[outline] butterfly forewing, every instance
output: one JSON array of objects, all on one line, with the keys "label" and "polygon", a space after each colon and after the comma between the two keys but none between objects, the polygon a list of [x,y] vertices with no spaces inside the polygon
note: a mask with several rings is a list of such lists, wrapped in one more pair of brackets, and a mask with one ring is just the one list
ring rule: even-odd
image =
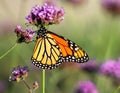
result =
[{"label": "butterfly forewing", "polygon": [[62,55],[58,61],[61,62],[76,62],[81,63],[86,62],[90,59],[89,58],[86,52],[80,47],[70,40],[69,39],[65,39],[64,37],[56,35],[55,33],[50,32],[52,36],[53,36],[57,43],[60,48],[61,52]]}]

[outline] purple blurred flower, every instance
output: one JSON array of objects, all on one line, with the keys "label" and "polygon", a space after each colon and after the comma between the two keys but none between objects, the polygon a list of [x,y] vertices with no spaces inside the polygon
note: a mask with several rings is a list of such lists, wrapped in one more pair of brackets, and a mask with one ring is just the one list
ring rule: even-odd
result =
[{"label": "purple blurred flower", "polygon": [[6,91],[8,87],[6,82],[4,81],[0,81],[0,93],[5,93],[5,91]]},{"label": "purple blurred flower", "polygon": [[20,80],[24,80],[28,75],[28,67],[26,66],[23,67],[19,66],[18,67],[13,69],[11,73],[12,74],[9,78],[9,81],[14,81],[19,82]]},{"label": "purple blurred flower", "polygon": [[88,60],[90,61],[86,63],[80,64],[80,69],[81,69],[87,72],[94,72],[98,71],[99,67],[98,63],[94,60]]},{"label": "purple blurred flower", "polygon": [[29,23],[33,24],[37,26],[46,25],[59,24],[64,18],[64,13],[65,13],[63,9],[63,8],[58,9],[56,6],[52,5],[51,6],[46,4],[45,3],[42,7],[38,5],[34,6],[31,11],[30,13],[26,18],[29,22]]},{"label": "purple blurred flower", "polygon": [[100,69],[100,73],[104,75],[110,76],[115,78],[120,79],[120,61],[111,60],[107,60],[106,62],[101,65]]},{"label": "purple blurred flower", "polygon": [[75,93],[99,93],[96,87],[93,82],[89,81],[81,81],[83,82],[79,82],[77,86],[77,91],[76,89]]},{"label": "purple blurred flower", "polygon": [[111,13],[115,15],[118,14],[120,14],[120,0],[102,0],[102,5],[104,9]]},{"label": "purple blurred flower", "polygon": [[43,0],[43,3],[47,3],[49,5],[55,5],[56,1],[57,0]]},{"label": "purple blurred flower", "polygon": [[39,88],[39,85],[37,81],[36,80],[33,84],[33,89],[35,90]]},{"label": "purple blurred flower", "polygon": [[17,33],[17,39],[18,37],[17,41],[18,43],[22,43],[23,42],[28,43],[32,41],[33,37],[35,34],[35,32],[31,29],[22,30],[21,26],[16,26],[15,31],[16,35]]}]

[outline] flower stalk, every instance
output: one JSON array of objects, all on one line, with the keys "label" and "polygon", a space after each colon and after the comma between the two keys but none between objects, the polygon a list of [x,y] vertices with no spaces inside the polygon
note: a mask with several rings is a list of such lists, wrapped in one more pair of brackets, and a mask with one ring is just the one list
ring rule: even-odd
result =
[{"label": "flower stalk", "polygon": [[42,93],[45,93],[45,69],[43,69],[42,72]]},{"label": "flower stalk", "polygon": [[25,80],[24,79],[22,80],[23,82],[29,90],[30,93],[35,93],[33,91]]},{"label": "flower stalk", "polygon": [[118,86],[117,89],[116,89],[111,93],[118,93],[118,91],[120,88],[120,86]]},{"label": "flower stalk", "polygon": [[7,55],[9,53],[16,47],[17,43],[15,44],[6,52],[2,55],[0,56],[0,60],[1,59]]},{"label": "flower stalk", "polygon": [[36,80],[33,84],[33,85],[32,89],[30,86],[25,80],[28,75],[29,70],[27,66],[21,67],[23,66],[17,66],[15,69],[14,67],[11,73],[11,76],[9,78],[10,83],[11,81],[18,82],[22,81],[28,89],[29,91],[29,93],[35,93],[35,90],[39,88],[39,85],[37,81]]}]

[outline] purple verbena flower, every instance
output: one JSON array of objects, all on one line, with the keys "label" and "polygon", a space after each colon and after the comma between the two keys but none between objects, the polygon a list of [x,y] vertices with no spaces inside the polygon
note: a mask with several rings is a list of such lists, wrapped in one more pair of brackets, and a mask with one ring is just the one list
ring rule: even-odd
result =
[{"label": "purple verbena flower", "polygon": [[33,84],[33,89],[35,90],[39,88],[39,85],[37,81],[36,80]]},{"label": "purple verbena flower", "polygon": [[94,72],[98,71],[99,67],[98,63],[94,60],[89,60],[89,62],[78,65],[81,67],[79,68],[87,72]]},{"label": "purple verbena flower", "polygon": [[65,13],[63,9],[63,8],[58,9],[56,6],[52,5],[47,5],[46,3],[42,6],[37,5],[33,7],[30,13],[26,18],[29,22],[30,23],[36,25],[37,26],[41,25],[39,26],[43,25],[41,26],[46,25],[59,24],[64,18],[64,13]]},{"label": "purple verbena flower", "polygon": [[115,66],[114,73],[116,78],[120,79],[120,61],[116,63],[116,68]]},{"label": "purple verbena flower", "polygon": [[21,26],[16,26],[15,31],[16,35],[17,33],[17,39],[18,37],[17,41],[18,43],[22,43],[23,42],[28,43],[32,41],[33,37],[35,34],[35,32],[31,29],[22,30]]},{"label": "purple verbena flower", "polygon": [[76,89],[75,93],[99,93],[94,83],[90,81],[81,81],[83,82],[79,82],[77,86],[77,91]]},{"label": "purple verbena flower", "polygon": [[112,60],[107,60],[106,62],[101,65],[100,69],[100,73],[106,75],[110,76],[114,76],[114,70],[116,66],[116,61]]},{"label": "purple verbena flower", "polygon": [[111,13],[115,15],[120,14],[120,0],[102,0],[102,5],[104,9]]},{"label": "purple verbena flower", "polygon": [[23,67],[19,66],[18,67],[13,69],[11,73],[11,76],[9,77],[9,81],[14,81],[19,82],[21,80],[25,79],[28,75],[28,67],[26,66]]},{"label": "purple verbena flower", "polygon": [[106,62],[101,65],[100,69],[100,73],[104,75],[110,76],[115,78],[120,79],[120,62],[119,61],[111,60],[107,60]]}]

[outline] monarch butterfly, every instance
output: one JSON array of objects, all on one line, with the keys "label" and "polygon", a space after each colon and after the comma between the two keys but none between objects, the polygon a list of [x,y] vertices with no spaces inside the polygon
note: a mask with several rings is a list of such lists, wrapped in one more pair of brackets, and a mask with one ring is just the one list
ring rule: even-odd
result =
[{"label": "monarch butterfly", "polygon": [[58,35],[50,31],[48,31],[43,27],[41,28],[37,31],[37,35],[36,40],[37,38],[36,44],[34,48],[33,54],[31,60],[32,58],[32,62],[34,65],[43,69],[54,69],[60,65],[61,63],[66,62],[74,62],[81,63],[86,62],[90,59],[89,58],[86,52],[80,47],[70,40]]}]

